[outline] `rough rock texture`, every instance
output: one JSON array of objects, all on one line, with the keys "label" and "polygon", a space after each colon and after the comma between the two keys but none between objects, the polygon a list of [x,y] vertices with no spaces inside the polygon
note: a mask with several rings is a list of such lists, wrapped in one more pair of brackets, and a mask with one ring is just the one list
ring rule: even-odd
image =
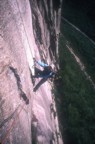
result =
[{"label": "rough rock texture", "polygon": [[[58,40],[60,25],[61,8],[61,1],[59,0],[55,0],[57,1],[53,0],[53,1],[51,0],[50,1],[46,0],[33,0],[35,1],[30,0],[31,7],[32,11],[33,24],[34,30],[34,34],[36,42],[37,45],[40,51],[40,54],[44,54],[43,55],[45,59],[49,60],[50,57],[53,61],[55,58],[57,62],[58,52]],[[44,49],[44,53],[43,51]]]},{"label": "rough rock texture", "polygon": [[[31,79],[30,72],[34,73],[33,64],[33,59],[34,55],[38,60],[44,58],[47,62],[49,64],[53,62],[57,65],[56,61],[58,58],[58,39],[60,24],[60,20],[61,2],[58,0],[57,3],[53,0],[29,0],[31,1],[25,0],[0,0],[0,140],[2,144],[6,144],[10,143],[17,144],[29,144],[33,143],[42,144],[60,144],[62,143],[60,131],[59,130],[58,121],[54,99],[51,93],[51,87],[49,82],[44,83],[38,90],[37,92],[33,92],[33,87]],[[37,82],[40,80],[36,80],[36,84]]]}]

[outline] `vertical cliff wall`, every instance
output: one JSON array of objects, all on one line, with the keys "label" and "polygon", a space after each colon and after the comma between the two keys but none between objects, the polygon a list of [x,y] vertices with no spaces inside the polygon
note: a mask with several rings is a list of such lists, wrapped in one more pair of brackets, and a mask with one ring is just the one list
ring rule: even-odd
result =
[{"label": "vertical cliff wall", "polygon": [[[13,0],[13,1],[9,0],[5,0],[5,1],[1,0],[0,3],[0,140],[5,143],[21,143],[26,144],[31,143],[31,116],[32,102],[33,98],[31,90],[32,89],[32,85],[30,77],[29,64],[30,66],[29,62],[30,60],[32,64],[32,53],[29,52],[28,53],[30,46],[33,52],[33,42],[34,42],[32,30],[32,22],[31,15],[30,6],[29,2],[24,0],[20,1]],[[29,100],[29,105],[28,103]]]},{"label": "vertical cliff wall", "polygon": [[[24,0],[18,1],[20,0],[1,0],[0,3],[0,139],[1,143],[25,144],[38,143],[43,143],[47,144],[52,143],[62,143],[61,136],[59,129],[57,116],[55,117],[54,113],[56,113],[56,108],[55,103],[53,97],[51,93],[51,87],[48,81],[41,86],[37,92],[33,92],[33,87],[31,79],[30,73],[34,74],[33,63],[33,56],[37,59],[45,59],[49,65],[52,62],[57,64],[58,54],[58,39],[60,24],[61,1],[57,1],[57,3],[53,0],[47,1],[49,0],[29,0],[31,1]],[[40,81],[36,80],[36,83]]]},{"label": "vertical cliff wall", "polygon": [[54,1],[50,0],[52,1],[45,0],[39,1],[41,0],[33,0],[35,1],[30,0],[31,7],[32,13],[33,22],[34,34],[36,42],[36,43],[38,46],[41,52],[44,50],[43,55],[43,57],[47,59],[49,58],[53,60],[56,59],[55,61],[57,61],[58,53],[58,39],[60,27],[60,23],[61,9],[61,3],[63,3],[59,0],[56,1],[52,0]]}]

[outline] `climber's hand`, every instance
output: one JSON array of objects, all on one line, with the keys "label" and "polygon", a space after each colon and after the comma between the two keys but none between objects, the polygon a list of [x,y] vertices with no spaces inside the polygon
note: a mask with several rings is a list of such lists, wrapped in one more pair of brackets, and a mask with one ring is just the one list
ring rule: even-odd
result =
[{"label": "climber's hand", "polygon": [[37,59],[33,58],[34,62],[36,62],[36,60]]}]

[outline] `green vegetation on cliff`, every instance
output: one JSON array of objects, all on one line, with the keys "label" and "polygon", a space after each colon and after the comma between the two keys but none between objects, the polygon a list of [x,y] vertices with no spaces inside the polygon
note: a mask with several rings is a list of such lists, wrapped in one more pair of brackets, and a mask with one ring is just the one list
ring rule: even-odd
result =
[{"label": "green vegetation on cliff", "polygon": [[80,69],[80,68],[72,54],[70,53],[66,46],[66,41],[67,41],[65,37],[60,36],[59,46],[60,64],[61,71],[60,72],[60,76],[59,80],[56,80],[55,83],[55,92],[59,117],[60,124],[62,125],[61,127],[63,139],[65,144],[94,144],[95,142],[95,91],[93,88],[93,87]]},{"label": "green vegetation on cliff", "polygon": [[88,38],[83,35],[78,31],[66,22],[64,21],[62,21],[61,28],[61,34],[62,32],[64,36],[69,43],[69,44],[73,49],[74,50],[76,55],[78,55],[81,60],[85,66],[86,68],[86,70],[92,78],[95,83],[95,72],[94,74],[95,68],[95,44],[92,43],[89,39],[90,38]]},{"label": "green vegetation on cliff", "polygon": [[[95,90],[90,82],[85,75],[83,71],[81,71],[80,67],[76,61],[73,55],[71,54],[66,45],[67,45],[72,48],[74,52],[80,59],[83,64],[84,64],[86,72],[91,76],[91,78],[94,82],[95,84],[95,46],[88,38],[83,35],[73,27],[72,26],[68,24],[68,22],[62,20],[61,25],[61,33],[59,41],[59,54],[60,66],[59,79],[55,80],[55,86],[54,90],[56,101],[59,117],[60,126],[62,133],[64,144],[95,144]],[[74,0],[64,0],[63,3],[63,7],[62,16],[64,17],[84,32],[90,37],[94,40],[95,40],[95,31],[94,27],[95,23],[95,17],[94,19],[95,13],[95,1],[86,0],[82,1],[82,0],[78,1]]]}]

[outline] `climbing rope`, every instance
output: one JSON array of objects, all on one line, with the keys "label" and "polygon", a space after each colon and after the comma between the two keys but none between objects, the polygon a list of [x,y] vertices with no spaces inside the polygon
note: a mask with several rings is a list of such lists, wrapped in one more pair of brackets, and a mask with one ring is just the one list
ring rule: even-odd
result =
[{"label": "climbing rope", "polygon": [[[4,144],[6,140],[9,136],[11,131],[16,123],[19,116],[21,112],[26,104],[27,103],[24,103],[21,108],[19,106],[20,109],[18,113],[17,113],[16,117],[13,121],[8,127],[5,135],[3,139],[4,140],[1,140],[0,144]],[[17,0],[16,1],[17,5],[20,16],[24,30],[28,44],[33,58],[33,53],[32,53],[30,44],[28,38],[27,33],[25,28],[24,23],[20,10],[19,5]],[[16,23],[16,20],[15,21]]]},{"label": "climbing rope", "polygon": [[17,0],[16,1],[17,5],[20,15],[20,16],[24,30],[27,40],[29,47],[33,58],[32,50],[31,52],[31,47],[29,42],[27,34],[24,23],[22,15],[20,11],[20,8]]},{"label": "climbing rope", "polygon": [[4,138],[1,142],[1,144],[5,144],[4,143],[9,135],[10,133],[17,121],[17,119],[19,116],[21,112],[24,107],[25,103],[22,105],[22,107],[17,114],[16,120],[15,118],[14,120],[10,126],[8,128],[6,134]]}]

